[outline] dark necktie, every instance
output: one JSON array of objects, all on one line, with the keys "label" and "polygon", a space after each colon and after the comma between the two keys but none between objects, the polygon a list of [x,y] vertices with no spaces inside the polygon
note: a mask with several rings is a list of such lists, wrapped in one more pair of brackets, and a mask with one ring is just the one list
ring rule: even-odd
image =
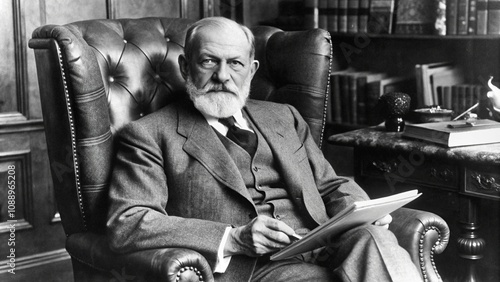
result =
[{"label": "dark necktie", "polygon": [[248,152],[252,157],[255,152],[257,145],[257,141],[256,134],[248,130],[241,129],[235,125],[235,120],[234,117],[224,118],[219,119],[219,122],[229,128],[226,137],[233,141]]}]

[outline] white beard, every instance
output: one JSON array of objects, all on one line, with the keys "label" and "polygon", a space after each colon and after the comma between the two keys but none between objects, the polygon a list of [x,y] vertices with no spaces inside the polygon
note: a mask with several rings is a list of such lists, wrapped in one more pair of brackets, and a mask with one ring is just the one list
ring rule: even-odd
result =
[{"label": "white beard", "polygon": [[202,113],[209,116],[217,118],[225,118],[233,115],[244,107],[250,92],[251,76],[248,77],[244,82],[241,91],[233,84],[227,85],[209,83],[201,89],[198,89],[194,84],[190,75],[188,75],[186,82],[186,89],[190,98],[193,102],[196,109],[197,109]]}]

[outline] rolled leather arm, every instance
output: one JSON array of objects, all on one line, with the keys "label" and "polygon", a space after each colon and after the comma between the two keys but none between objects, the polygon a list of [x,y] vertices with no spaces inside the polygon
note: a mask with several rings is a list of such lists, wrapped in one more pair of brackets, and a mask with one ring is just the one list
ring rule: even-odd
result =
[{"label": "rolled leather arm", "polygon": [[110,250],[105,236],[98,234],[88,232],[86,233],[78,233],[70,235],[67,239],[66,248],[71,257],[81,263],[98,270],[109,273],[114,271],[128,275],[145,277],[149,281],[179,281],[183,282],[214,281],[214,279],[210,265],[202,255],[194,250],[178,248],[168,248],[144,250],[126,254],[118,254]]},{"label": "rolled leather arm", "polygon": [[442,253],[448,244],[450,233],[448,225],[442,218],[435,214],[424,211],[406,208],[401,208],[392,213],[393,220],[389,228],[396,236],[400,245],[408,251],[412,260],[420,269],[422,277],[424,281],[442,281],[434,262],[434,255]]}]

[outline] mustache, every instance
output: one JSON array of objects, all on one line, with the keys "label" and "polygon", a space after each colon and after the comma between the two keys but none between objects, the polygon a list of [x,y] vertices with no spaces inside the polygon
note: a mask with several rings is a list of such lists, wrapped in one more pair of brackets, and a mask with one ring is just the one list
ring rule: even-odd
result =
[{"label": "mustache", "polygon": [[218,92],[222,91],[232,93],[237,95],[239,91],[238,89],[232,86],[229,86],[225,84],[209,84],[211,85],[207,85],[204,90],[208,93],[209,92]]}]

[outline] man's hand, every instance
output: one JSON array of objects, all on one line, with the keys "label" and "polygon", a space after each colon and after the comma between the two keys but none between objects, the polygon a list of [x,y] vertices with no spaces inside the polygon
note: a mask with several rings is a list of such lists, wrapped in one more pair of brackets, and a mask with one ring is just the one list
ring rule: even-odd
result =
[{"label": "man's hand", "polygon": [[230,231],[228,239],[224,248],[224,256],[243,254],[254,257],[261,256],[278,250],[288,245],[292,242],[289,236],[294,234],[294,230],[283,222],[266,216],[261,215],[253,219],[251,222],[244,226],[234,228]]},{"label": "man's hand", "polygon": [[374,225],[383,227],[387,229],[388,229],[389,225],[392,221],[392,216],[389,214],[387,214],[387,215],[379,219],[373,223]]}]

